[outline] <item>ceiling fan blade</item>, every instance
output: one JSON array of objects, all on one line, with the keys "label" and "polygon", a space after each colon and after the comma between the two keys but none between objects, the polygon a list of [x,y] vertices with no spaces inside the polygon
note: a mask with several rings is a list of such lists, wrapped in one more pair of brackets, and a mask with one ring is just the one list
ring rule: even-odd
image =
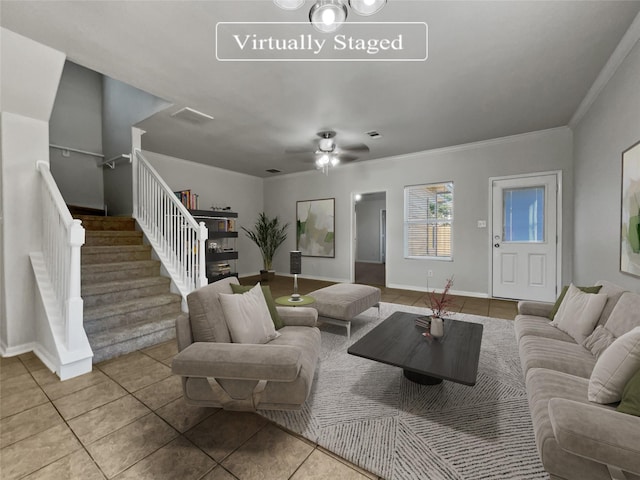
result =
[{"label": "ceiling fan blade", "polygon": [[290,154],[305,154],[310,153],[314,150],[312,146],[308,146],[306,147],[294,147],[285,149],[285,153]]},{"label": "ceiling fan blade", "polygon": [[370,151],[369,147],[367,145],[360,143],[362,144],[354,144],[345,146],[341,146],[339,147],[341,151],[347,152],[360,153],[366,153]]},{"label": "ceiling fan blade", "polygon": [[342,163],[348,163],[354,161],[358,158],[358,156],[351,154],[346,153],[342,153],[337,155],[337,157],[340,161]]}]

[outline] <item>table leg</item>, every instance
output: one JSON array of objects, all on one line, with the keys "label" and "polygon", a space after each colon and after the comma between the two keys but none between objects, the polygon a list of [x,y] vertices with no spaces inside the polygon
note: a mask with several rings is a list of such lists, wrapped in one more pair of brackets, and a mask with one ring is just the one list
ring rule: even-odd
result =
[{"label": "table leg", "polygon": [[404,370],[403,369],[403,373],[406,378],[416,383],[424,385],[436,385],[442,383],[443,380],[441,378],[433,377],[428,375],[420,374],[412,371]]}]

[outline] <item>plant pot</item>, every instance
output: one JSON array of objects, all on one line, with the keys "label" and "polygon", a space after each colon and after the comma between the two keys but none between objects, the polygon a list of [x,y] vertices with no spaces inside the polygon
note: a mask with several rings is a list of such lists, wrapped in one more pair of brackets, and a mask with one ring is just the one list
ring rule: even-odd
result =
[{"label": "plant pot", "polygon": [[444,323],[441,317],[431,317],[430,335],[434,338],[440,338],[444,336]]},{"label": "plant pot", "polygon": [[273,280],[275,277],[275,270],[260,270],[261,281],[264,282],[268,282],[269,280]]}]

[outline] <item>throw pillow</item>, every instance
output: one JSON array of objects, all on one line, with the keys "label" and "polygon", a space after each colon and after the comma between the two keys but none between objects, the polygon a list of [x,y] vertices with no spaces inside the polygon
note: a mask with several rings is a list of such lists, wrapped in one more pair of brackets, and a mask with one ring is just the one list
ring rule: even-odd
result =
[{"label": "throw pillow", "polygon": [[[556,315],[561,304],[568,290],[569,286],[565,285],[562,289],[560,294],[553,307],[548,317],[550,320],[554,320],[555,316]],[[598,293],[602,287],[602,285],[598,285],[594,286],[582,287],[577,287],[582,291],[586,293]]]},{"label": "throw pillow", "polygon": [[640,326],[635,328],[616,339],[602,354],[594,367],[589,381],[588,392],[588,399],[593,402],[605,404],[621,401],[623,388],[640,368]]},{"label": "throw pillow", "polygon": [[230,332],[232,341],[236,343],[265,344],[280,335],[275,329],[263,294],[259,284],[243,294],[229,294],[219,293],[220,301],[226,322]]},{"label": "throw pillow", "polygon": [[603,326],[599,324],[595,329],[590,336],[586,338],[582,345],[592,353],[597,358],[616,340],[612,333]]},{"label": "throw pillow", "polygon": [[622,402],[617,406],[617,411],[637,416],[640,416],[640,370],[639,368],[625,387],[622,394]]},{"label": "throw pillow", "polygon": [[[269,311],[272,320],[276,330],[284,327],[284,323],[281,318],[277,310],[276,305],[274,300],[269,286],[261,286]],[[241,294],[246,292],[253,288],[252,286],[247,286],[236,284],[232,284],[231,287],[234,294]]]},{"label": "throw pillow", "polygon": [[561,305],[553,321],[551,324],[573,337],[576,342],[581,344],[593,331],[608,297],[604,294],[589,294],[583,292],[572,284],[571,284],[568,289]]}]

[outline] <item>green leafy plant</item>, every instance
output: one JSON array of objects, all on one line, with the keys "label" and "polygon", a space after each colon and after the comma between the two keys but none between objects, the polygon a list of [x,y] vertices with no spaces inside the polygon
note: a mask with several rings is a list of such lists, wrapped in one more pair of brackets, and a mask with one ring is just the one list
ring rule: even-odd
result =
[{"label": "green leafy plant", "polygon": [[241,227],[249,238],[257,245],[260,250],[263,260],[264,266],[264,270],[268,271],[272,269],[272,263],[275,253],[282,243],[286,240],[287,236],[286,230],[289,224],[281,224],[277,216],[271,219],[263,212],[262,212],[251,230]]},{"label": "green leafy plant", "polygon": [[450,310],[455,304],[455,298],[449,294],[450,290],[453,285],[453,277],[448,279],[442,292],[438,294],[433,290],[428,292],[428,303],[433,313],[432,316],[441,318],[451,314]]}]

